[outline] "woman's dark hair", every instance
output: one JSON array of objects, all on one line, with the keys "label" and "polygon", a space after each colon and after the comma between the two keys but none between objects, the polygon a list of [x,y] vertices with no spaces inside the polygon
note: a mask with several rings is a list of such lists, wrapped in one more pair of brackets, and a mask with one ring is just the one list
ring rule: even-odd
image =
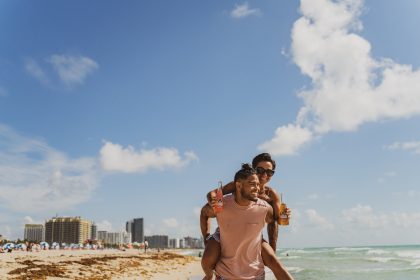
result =
[{"label": "woman's dark hair", "polygon": [[242,164],[242,168],[238,171],[236,173],[234,178],[234,182],[236,182],[239,180],[243,180],[248,178],[249,176],[253,175],[257,174],[256,173],[255,169],[250,165],[252,164],[247,163],[246,164]]},{"label": "woman's dark hair", "polygon": [[276,166],[275,160],[273,159],[269,153],[262,153],[254,157],[254,158],[252,162],[252,167],[255,168],[257,167],[258,163],[263,162],[261,161],[266,161],[271,162],[273,166],[273,170],[275,170]]}]

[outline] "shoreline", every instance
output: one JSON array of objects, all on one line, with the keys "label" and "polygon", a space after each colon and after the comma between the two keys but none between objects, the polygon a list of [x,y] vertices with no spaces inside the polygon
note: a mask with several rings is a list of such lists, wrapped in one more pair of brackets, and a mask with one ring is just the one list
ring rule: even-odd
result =
[{"label": "shoreline", "polygon": [[192,256],[179,255],[179,251],[165,250],[158,253],[154,251],[145,254],[141,251],[133,249],[129,249],[125,251],[111,249],[109,250],[49,250],[36,252],[16,251],[0,254],[0,279],[75,279],[79,280],[86,279],[92,280],[107,279],[133,279],[162,280],[177,279],[181,280],[190,279],[199,279],[202,274],[200,258]]}]

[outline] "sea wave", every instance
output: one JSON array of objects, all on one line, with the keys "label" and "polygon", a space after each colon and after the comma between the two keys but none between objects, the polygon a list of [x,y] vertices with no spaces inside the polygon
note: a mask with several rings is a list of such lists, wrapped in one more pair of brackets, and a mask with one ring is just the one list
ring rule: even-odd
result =
[{"label": "sea wave", "polygon": [[420,260],[420,251],[396,251],[395,253],[397,256],[405,258],[418,259]]},{"label": "sea wave", "polygon": [[291,255],[287,256],[282,255],[279,257],[283,257],[285,259],[298,259],[302,257],[299,256],[289,256]]},{"label": "sea wave", "polygon": [[369,255],[382,255],[389,254],[389,252],[384,250],[376,249],[371,249],[369,250],[368,250],[366,254]]},{"label": "sea wave", "polygon": [[299,253],[303,254],[307,253],[311,253],[311,252],[303,250],[304,249],[291,249],[286,251],[282,254],[287,254],[291,255],[289,254]]},{"label": "sea wave", "polygon": [[385,263],[389,262],[393,260],[399,260],[397,259],[392,258],[378,257],[371,257],[373,258],[369,258],[366,260],[374,262]]},{"label": "sea wave", "polygon": [[373,248],[365,247],[337,247],[339,248],[334,248],[333,251],[340,251],[338,252],[343,251],[367,251],[372,249]]},{"label": "sea wave", "polygon": [[305,270],[304,268],[296,267],[287,267],[287,270],[292,273],[297,273],[301,272]]}]

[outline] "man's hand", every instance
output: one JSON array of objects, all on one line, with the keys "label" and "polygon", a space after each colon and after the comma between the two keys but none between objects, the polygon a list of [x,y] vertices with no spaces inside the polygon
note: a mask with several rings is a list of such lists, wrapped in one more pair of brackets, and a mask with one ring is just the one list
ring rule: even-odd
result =
[{"label": "man's hand", "polygon": [[208,204],[209,204],[212,208],[216,206],[217,201],[216,196],[216,191],[218,190],[214,190],[210,191],[207,195]]}]

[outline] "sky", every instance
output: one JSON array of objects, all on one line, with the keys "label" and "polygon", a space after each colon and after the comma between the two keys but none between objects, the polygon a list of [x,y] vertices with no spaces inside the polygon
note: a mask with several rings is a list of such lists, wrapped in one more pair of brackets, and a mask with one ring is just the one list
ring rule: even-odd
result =
[{"label": "sky", "polygon": [[0,1],[0,234],[11,239],[22,237],[24,223],[41,223],[54,216],[79,216],[96,222],[100,230],[120,231],[131,218],[144,217],[146,235],[166,234],[171,237],[200,236],[199,211],[206,201],[205,194],[220,182],[228,183],[241,165],[263,151],[271,153],[277,163],[277,170],[270,183],[282,196],[292,211],[290,226],[280,228],[278,247],[358,246],[420,243],[420,175],[418,168],[420,161],[420,39],[416,31],[420,26],[420,3],[414,0],[390,1],[359,0],[229,1],[46,1]]}]

